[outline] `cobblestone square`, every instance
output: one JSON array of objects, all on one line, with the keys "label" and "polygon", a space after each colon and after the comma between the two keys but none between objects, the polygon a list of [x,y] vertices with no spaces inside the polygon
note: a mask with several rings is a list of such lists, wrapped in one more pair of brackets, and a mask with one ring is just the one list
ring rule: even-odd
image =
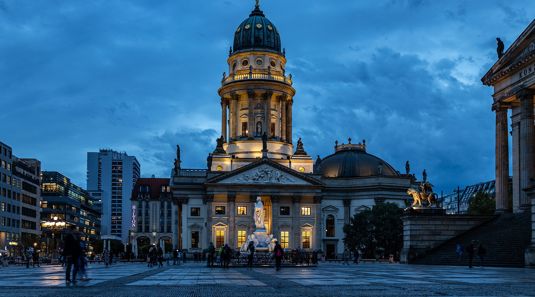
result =
[{"label": "cobblestone square", "polygon": [[75,285],[66,284],[64,280],[64,268],[60,266],[46,266],[38,268],[12,267],[0,268],[0,293],[4,296],[205,296],[351,296],[535,296],[535,269],[478,267],[471,269],[465,267],[443,266],[428,266],[389,264],[363,264],[346,266],[339,264],[321,264],[317,267],[289,267],[277,272],[272,268],[232,268],[225,270],[218,268],[208,268],[201,264],[189,263],[184,265],[149,268],[142,264],[117,264],[107,268],[102,265],[91,265],[88,272],[90,281],[80,281]]}]

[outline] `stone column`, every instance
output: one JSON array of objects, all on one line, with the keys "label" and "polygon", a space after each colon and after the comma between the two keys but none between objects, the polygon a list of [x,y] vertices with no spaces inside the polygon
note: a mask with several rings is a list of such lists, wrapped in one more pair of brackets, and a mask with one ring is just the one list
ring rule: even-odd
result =
[{"label": "stone column", "polygon": [[274,236],[276,238],[280,241],[280,232],[279,223],[280,201],[280,197],[278,196],[271,196],[272,208],[271,230],[271,232]]},{"label": "stone column", "polygon": [[272,92],[269,91],[265,93],[264,98],[265,99],[264,104],[264,125],[263,132],[267,133],[268,137],[271,137],[271,110],[271,104]]},{"label": "stone column", "polygon": [[291,99],[289,102],[288,100],[288,104],[287,109],[288,107],[287,114],[287,142],[291,144],[293,143],[292,138],[292,109],[293,103]]},{"label": "stone column", "polygon": [[345,199],[343,200],[344,210],[344,224],[348,224],[350,223],[350,219],[351,211],[350,212],[351,199]]},{"label": "stone column", "polygon": [[[530,183],[530,178],[534,178],[534,141],[535,137],[533,105],[533,93],[529,90],[523,90],[516,95],[520,101],[521,107],[520,130],[520,146],[521,182],[520,182],[522,190],[528,187]],[[520,199],[520,208],[524,210],[528,210],[531,204],[525,191],[522,191]]]},{"label": "stone column", "polygon": [[236,94],[233,94],[230,103],[230,134],[230,138],[235,139],[239,138],[240,132],[239,128],[240,130],[239,124],[240,126],[239,115],[239,105],[240,107],[239,101],[240,97]]},{"label": "stone column", "polygon": [[250,90],[248,92],[248,137],[253,139],[255,130],[254,105],[254,91]]},{"label": "stone column", "polygon": [[514,213],[518,213],[520,210],[520,198],[522,190],[520,187],[520,166],[520,148],[519,144],[520,132],[520,124],[518,120],[514,115],[516,110],[513,107],[512,128],[512,164],[513,162],[512,169],[512,209]]},{"label": "stone column", "polygon": [[225,99],[223,98],[221,98],[222,117],[221,128],[221,134],[223,137],[225,142],[228,138],[227,135],[227,103]]},{"label": "stone column", "polygon": [[200,247],[202,248],[206,247],[201,244],[207,242],[207,243],[212,242],[212,207],[214,195],[206,195],[203,201],[206,207],[206,215],[207,213],[206,222],[207,222],[205,227],[206,231],[206,236],[204,240],[203,241],[200,237],[199,239],[201,242]]},{"label": "stone column", "polygon": [[229,193],[228,192],[227,197],[229,208],[229,232],[228,236],[231,249],[232,248],[240,248],[236,246],[237,242],[236,231],[236,226],[235,221],[236,217],[235,210],[236,212],[235,201],[235,197],[236,199],[235,193]]},{"label": "stone column", "polygon": [[496,181],[495,188],[496,194],[496,213],[502,213],[510,210],[508,190],[509,172],[508,136],[508,119],[507,108],[500,104],[496,104],[492,107],[496,114],[496,153],[495,151]]},{"label": "stone column", "polygon": [[314,198],[315,216],[315,235],[313,239],[313,249],[317,250],[321,250],[321,245],[324,233],[323,221],[322,216],[321,207],[321,203],[322,197],[320,196],[315,196]]},{"label": "stone column", "polygon": [[528,196],[531,200],[531,244],[525,251],[525,266],[530,267],[535,267],[535,181],[532,181],[530,187],[526,191]]},{"label": "stone column", "polygon": [[298,248],[301,246],[300,237],[301,226],[300,225],[300,202],[301,198],[299,196],[296,196],[292,197],[292,207],[291,211],[292,215],[292,225],[291,223],[292,238],[290,239],[292,242],[291,248]]},{"label": "stone column", "polygon": [[285,142],[287,138],[286,129],[286,125],[287,121],[286,120],[286,99],[285,97],[281,97],[281,137],[281,141]]}]

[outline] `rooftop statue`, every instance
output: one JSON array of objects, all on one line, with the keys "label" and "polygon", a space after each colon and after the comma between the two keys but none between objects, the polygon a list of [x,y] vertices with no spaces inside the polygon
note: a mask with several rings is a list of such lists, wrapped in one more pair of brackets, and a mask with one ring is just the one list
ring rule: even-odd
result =
[{"label": "rooftop statue", "polygon": [[178,144],[176,147],[176,157],[174,161],[174,168],[173,170],[175,175],[178,175],[178,170],[179,172],[181,164],[180,153],[180,147]]},{"label": "rooftop statue", "polygon": [[299,138],[297,142],[297,147],[295,153],[295,155],[305,155],[307,154],[305,150],[304,151],[304,146],[301,138]]},{"label": "rooftop statue", "polygon": [[504,54],[504,45],[503,41],[499,38],[496,38],[497,48],[497,54],[499,60]]},{"label": "rooftop statue", "polygon": [[406,174],[408,175],[410,172],[410,164],[408,160],[407,159],[405,166]]}]

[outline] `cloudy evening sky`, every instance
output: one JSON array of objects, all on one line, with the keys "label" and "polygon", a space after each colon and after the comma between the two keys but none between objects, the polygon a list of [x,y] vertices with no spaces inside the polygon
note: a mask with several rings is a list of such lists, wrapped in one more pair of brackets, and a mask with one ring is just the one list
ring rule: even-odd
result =
[{"label": "cloudy evening sky", "polygon": [[[234,30],[253,8],[254,0],[192,1],[181,0],[135,1],[59,1],[0,0],[0,141],[12,146],[16,156],[40,158],[44,170],[60,171],[85,187],[86,152],[108,147],[136,156],[141,163],[142,175],[170,176],[175,144],[181,144],[184,167],[205,168],[207,154],[212,151],[220,131],[220,105],[217,93],[223,71],[227,71],[226,61]],[[346,142],[349,136],[355,140],[366,139],[369,152],[383,158],[401,172],[407,159],[419,177],[425,167],[430,179],[439,189],[449,193],[454,187],[494,179],[494,115],[491,111],[491,89],[482,85],[480,79],[496,60],[495,37],[500,36],[508,47],[530,22],[535,14],[533,1],[473,0],[375,0],[371,1],[265,0],[260,2],[262,9],[279,30],[288,58],[287,72],[292,73],[297,94],[294,99],[294,139],[302,137],[307,153],[324,157],[333,152],[334,141]]]}]

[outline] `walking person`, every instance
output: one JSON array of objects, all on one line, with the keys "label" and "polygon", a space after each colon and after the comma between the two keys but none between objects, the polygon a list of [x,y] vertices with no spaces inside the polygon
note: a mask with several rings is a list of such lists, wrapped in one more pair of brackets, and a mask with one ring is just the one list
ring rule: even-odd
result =
[{"label": "walking person", "polygon": [[225,244],[223,248],[223,262],[224,268],[229,268],[230,261],[232,256],[232,251],[228,245],[229,244]]},{"label": "walking person", "polygon": [[164,257],[163,249],[158,245],[157,249],[157,253],[158,267],[163,267],[163,263]]},{"label": "walking person", "polygon": [[34,268],[37,264],[37,267],[40,267],[39,258],[39,251],[34,249],[34,251],[32,255],[32,265]]},{"label": "walking person", "polygon": [[247,250],[249,252],[248,259],[248,265],[249,269],[252,269],[253,265],[254,256],[255,250],[254,242],[252,241],[250,241],[248,245]]},{"label": "walking person", "polygon": [[359,249],[357,247],[354,251],[354,263],[357,264],[359,263],[360,253]]},{"label": "walking person", "polygon": [[458,243],[456,245],[456,252],[458,260],[458,261],[462,261],[463,260],[464,246],[463,248],[462,244]]},{"label": "walking person", "polygon": [[473,261],[475,250],[475,242],[473,239],[470,244],[466,247],[466,252],[468,253],[469,267],[470,268],[474,267],[473,266]]},{"label": "walking person", "polygon": [[[81,252],[80,245],[80,241],[74,225],[71,225],[64,238],[64,247],[63,254],[65,258],[66,264],[66,282],[76,284],[76,278],[79,267],[78,266],[78,260]],[[71,270],[72,272],[72,279],[71,276]]]},{"label": "walking person", "polygon": [[348,248],[345,248],[344,252],[343,253],[343,265],[349,265],[349,261],[351,254]]},{"label": "walking person", "polygon": [[110,259],[110,251],[106,248],[105,248],[102,255],[103,261],[105,265],[106,269],[109,265]]},{"label": "walking person", "polygon": [[279,271],[281,268],[281,264],[284,253],[284,252],[279,242],[276,242],[273,252],[274,253],[275,261],[276,271]]},{"label": "walking person", "polygon": [[87,275],[87,263],[88,263],[86,255],[86,251],[85,246],[82,246],[81,248],[81,252],[78,261],[79,261],[78,266],[79,264],[80,280],[83,281],[88,281],[89,279]]},{"label": "walking person", "polygon": [[207,265],[208,267],[212,267],[214,266],[215,248],[213,244],[213,242],[210,242],[207,252]]}]

